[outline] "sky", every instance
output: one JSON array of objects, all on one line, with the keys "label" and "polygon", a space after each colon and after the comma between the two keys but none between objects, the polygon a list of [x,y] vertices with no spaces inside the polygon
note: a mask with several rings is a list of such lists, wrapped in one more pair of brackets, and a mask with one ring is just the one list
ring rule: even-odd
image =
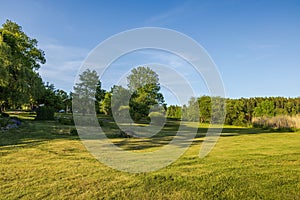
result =
[{"label": "sky", "polygon": [[[42,1],[32,0],[20,1],[12,0],[0,0],[0,23],[3,24],[8,18],[22,26],[25,33],[31,37],[37,39],[39,48],[45,51],[47,63],[41,66],[39,72],[45,82],[53,83],[55,87],[67,91],[72,91],[75,78],[83,62],[94,48],[111,36],[130,29],[146,27],[157,27],[166,28],[181,32],[194,40],[204,48],[215,64],[223,81],[226,97],[232,98],[264,96],[300,97],[300,1],[296,0],[247,0],[177,1],[108,1],[46,0]],[[124,69],[122,73],[128,73],[128,70],[141,64],[154,62],[164,65],[177,65],[177,69],[188,72],[186,78],[195,89],[197,95],[208,94],[209,90],[205,86],[205,81],[193,75],[192,71],[186,71],[184,61],[175,56],[160,52],[143,51],[118,59],[112,66],[110,75],[116,74],[114,70]],[[106,75],[102,80],[104,89],[110,90],[110,76]],[[167,98],[167,103],[171,104],[176,101]]]}]

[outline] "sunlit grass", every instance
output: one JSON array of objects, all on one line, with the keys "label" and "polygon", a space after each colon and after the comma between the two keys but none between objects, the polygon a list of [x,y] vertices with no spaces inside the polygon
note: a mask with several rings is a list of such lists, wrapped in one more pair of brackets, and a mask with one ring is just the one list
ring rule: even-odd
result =
[{"label": "sunlit grass", "polygon": [[36,117],[36,113],[32,112],[16,111],[8,111],[5,113],[9,114],[9,116],[13,117],[17,117],[23,120],[32,120]]},{"label": "sunlit grass", "polygon": [[[76,136],[70,136],[66,134],[58,134],[59,131],[67,132],[71,126],[64,126],[52,121],[41,122],[25,121],[21,128],[0,133],[0,199],[96,199],[299,199],[300,193],[300,133],[263,133],[265,130],[225,126],[224,131],[228,133],[235,133],[236,136],[228,137],[221,137],[212,152],[202,160],[198,156],[203,137],[197,138],[183,156],[171,165],[156,172],[135,174],[116,171],[102,164],[91,155]],[[143,149],[144,139],[136,138],[111,138],[113,142],[118,143],[122,142],[125,149],[130,150],[131,140],[140,145],[139,151],[149,151],[149,149]],[[103,128],[108,130],[119,131],[113,122],[106,121]],[[176,130],[176,123],[172,122],[165,133]],[[164,143],[169,137],[155,137],[156,142]],[[152,141],[153,149],[158,148],[154,140]],[[201,132],[207,129],[206,125],[202,127]],[[193,122],[188,126],[197,126]]]}]

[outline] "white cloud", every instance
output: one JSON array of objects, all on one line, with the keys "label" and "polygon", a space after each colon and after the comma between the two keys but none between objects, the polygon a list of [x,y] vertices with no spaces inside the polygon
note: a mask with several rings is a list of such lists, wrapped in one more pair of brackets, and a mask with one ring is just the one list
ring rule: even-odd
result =
[{"label": "white cloud", "polygon": [[77,73],[83,61],[88,54],[88,50],[83,48],[73,47],[54,44],[44,44],[46,45],[41,44],[40,46],[45,52],[47,61],[46,64],[41,67],[39,71],[42,77],[45,82],[49,82],[54,84],[56,88],[62,89],[68,91],[72,90],[74,80]]},{"label": "white cloud", "polygon": [[176,17],[182,17],[182,13],[186,15],[186,10],[191,10],[190,8],[194,5],[191,5],[191,2],[185,2],[172,8],[168,10],[157,15],[153,16],[147,20],[146,21],[145,23],[148,24],[153,25],[151,24],[160,25],[165,25],[173,21],[176,21]]}]

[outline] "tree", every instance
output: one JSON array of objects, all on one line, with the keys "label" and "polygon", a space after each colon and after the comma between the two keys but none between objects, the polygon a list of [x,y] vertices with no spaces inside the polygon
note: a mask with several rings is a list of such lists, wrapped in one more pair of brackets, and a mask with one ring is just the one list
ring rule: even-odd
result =
[{"label": "tree", "polygon": [[174,105],[170,105],[167,109],[167,116],[168,118],[181,119],[182,117],[182,108],[180,106]]},{"label": "tree", "polygon": [[275,109],[274,102],[270,100],[265,100],[258,104],[258,105],[254,110],[254,116],[258,117],[263,116],[273,117],[275,113]]},{"label": "tree", "polygon": [[[121,86],[114,85],[111,89],[111,95],[112,93],[111,100],[111,105],[112,115],[113,113],[115,117],[116,116],[120,115],[120,109],[121,109],[123,113],[124,111],[125,113],[124,108],[129,106],[130,96],[130,91],[127,89]],[[122,107],[123,109],[120,108]]]},{"label": "tree", "polygon": [[46,61],[43,50],[37,48],[37,40],[29,37],[22,31],[22,27],[16,23],[9,20],[7,20],[0,29],[0,99],[0,104],[5,105],[17,107],[24,103],[28,103],[32,98],[36,98],[37,91],[35,90],[40,89],[41,80],[40,76],[37,71],[40,67],[40,65],[45,63]]},{"label": "tree", "polygon": [[99,79],[99,77],[96,71],[95,70],[91,71],[90,69],[87,69],[79,75],[79,81],[75,84],[74,88],[73,97],[73,110],[83,114],[83,115],[87,114],[91,114],[93,109],[98,108],[99,108],[99,104],[98,100],[102,100],[102,93],[101,94],[97,94],[97,90],[98,92],[102,92],[101,88],[101,83]]},{"label": "tree", "polygon": [[102,110],[104,114],[108,115],[112,115],[111,102],[111,92],[106,92],[104,96],[104,98],[101,105],[101,110]]},{"label": "tree", "polygon": [[152,70],[148,67],[144,67],[140,66],[140,67],[132,69],[131,74],[127,77],[129,90],[132,94],[130,101],[130,113],[133,119],[137,120],[143,117],[147,117],[150,109],[153,105],[157,104],[165,108],[164,99],[163,95],[158,91],[160,91],[160,87],[158,75]]},{"label": "tree", "polygon": [[198,99],[199,108],[200,114],[200,122],[202,123],[206,123],[210,122],[211,117],[212,107],[211,98],[208,96],[203,96],[199,98]]},{"label": "tree", "polygon": [[105,93],[106,91],[105,90],[101,88],[101,83],[99,80],[96,87],[95,100],[96,98],[96,103],[95,105],[97,114],[100,114],[101,112],[101,105],[103,98],[104,100]]},{"label": "tree", "polygon": [[191,97],[191,98],[188,103],[187,112],[187,119],[188,121],[192,121],[196,122],[199,121],[200,118],[199,113],[199,105],[197,99],[195,97]]}]

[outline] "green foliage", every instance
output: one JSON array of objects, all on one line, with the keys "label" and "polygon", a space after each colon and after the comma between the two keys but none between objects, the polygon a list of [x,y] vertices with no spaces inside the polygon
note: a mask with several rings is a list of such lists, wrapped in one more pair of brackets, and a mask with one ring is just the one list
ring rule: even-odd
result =
[{"label": "green foliage", "polygon": [[101,89],[101,83],[99,79],[99,76],[95,70],[86,69],[86,70],[82,72],[79,76],[79,81],[75,84],[74,88],[73,97],[73,104],[75,111],[84,115],[93,113],[94,108],[98,114],[100,111],[100,102],[104,96],[104,90]]},{"label": "green foliage", "polygon": [[130,91],[125,88],[121,86],[114,85],[111,89],[111,95],[112,93],[111,100],[111,109],[114,115],[120,115],[118,114],[121,107],[125,108],[125,107],[129,106],[129,101],[131,94],[130,96]]},{"label": "green foliage", "polygon": [[275,115],[275,109],[274,102],[269,100],[265,100],[263,101],[257,105],[258,106],[254,109],[254,113],[253,113],[255,117],[262,116],[266,116],[271,117]]},{"label": "green foliage", "polygon": [[158,75],[152,70],[148,67],[141,67],[132,69],[131,74],[127,78],[129,91],[131,92],[130,107],[130,114],[134,120],[138,120],[143,117],[147,117],[149,113],[151,106],[155,105],[159,105],[165,107],[164,103],[164,99],[163,94],[159,93],[160,87]]},{"label": "green foliage", "polygon": [[0,117],[8,118],[9,116],[9,114],[2,112],[1,114],[0,112]]},{"label": "green foliage", "polygon": [[199,98],[198,97],[198,101],[200,116],[200,121],[201,123],[205,123],[210,122],[211,118],[211,113],[212,107],[211,98],[208,96],[203,96]]},{"label": "green foliage", "polygon": [[166,107],[163,96],[159,91],[160,89],[158,75],[152,70],[148,67],[139,67],[132,70],[130,75],[127,77],[129,90],[123,87],[115,85],[111,88],[111,92],[106,92],[104,96],[103,100],[101,104],[101,111],[107,115],[126,116],[124,112],[128,112],[128,107],[130,115],[133,120],[138,121],[144,118],[147,118],[150,111],[153,107],[161,107],[165,112]]},{"label": "green foliage", "polygon": [[70,96],[64,91],[63,90],[55,89],[54,85],[52,84],[47,83],[40,91],[40,96],[37,100],[37,103],[40,104],[44,104],[45,106],[52,107],[57,111],[63,109],[67,111],[67,108],[70,108],[71,106]]},{"label": "green foliage", "polygon": [[101,105],[101,104],[104,99],[106,92],[105,90],[101,88],[101,83],[99,80],[96,87],[95,98],[96,100],[95,105],[96,113],[99,114],[100,114],[102,110]]},{"label": "green foliage", "polygon": [[38,108],[37,111],[37,115],[35,119],[38,120],[54,120],[54,116],[55,110],[53,107],[43,106],[42,106]]},{"label": "green foliage", "polygon": [[172,105],[168,107],[167,110],[167,118],[176,119],[181,119],[182,117],[182,108],[180,106],[174,105]]},{"label": "green foliage", "polygon": [[[195,111],[197,107],[195,98],[191,98],[188,104],[181,107],[183,119],[193,121],[197,121],[196,116],[199,115],[201,123],[210,123],[213,119],[217,124],[216,120],[220,119],[222,113],[226,112],[225,124],[234,125],[251,126],[253,117],[270,117],[283,115],[287,115],[294,116],[300,113],[300,98],[268,97],[262,98],[262,97],[234,99],[225,99],[218,97],[203,96],[197,99],[199,107],[199,114]],[[172,106],[170,106],[167,111],[168,116],[173,116],[176,109]],[[215,118],[211,119],[213,115]]]},{"label": "green foliage", "polygon": [[78,136],[78,133],[76,128],[72,128],[70,131],[70,135],[73,136]]},{"label": "green foliage", "polygon": [[61,124],[66,125],[74,125],[74,120],[72,115],[63,115],[56,117],[58,122]]},{"label": "green foliage", "polygon": [[199,121],[200,116],[199,113],[199,106],[198,102],[196,98],[193,97],[189,100],[188,105],[186,111],[186,116],[185,120],[191,121],[196,122],[194,121]]},{"label": "green foliage", "polygon": [[159,112],[150,112],[148,116],[150,117],[151,121],[152,124],[157,125],[163,125],[165,122],[165,115],[163,113]]},{"label": "green foliage", "polygon": [[241,100],[227,100],[227,106],[226,104],[227,111],[227,115],[225,121],[226,124],[233,125],[246,125],[247,123],[246,115],[245,102]]},{"label": "green foliage", "polygon": [[106,115],[112,115],[111,102],[111,96],[112,96],[110,92],[106,92],[104,96],[104,98],[102,102],[101,107],[102,112]]},{"label": "green foliage", "polygon": [[3,108],[4,106],[17,108],[22,104],[31,102],[38,98],[40,93],[39,93],[42,86],[42,80],[37,72],[40,67],[40,65],[46,62],[44,52],[37,47],[37,40],[29,37],[22,31],[22,27],[14,22],[7,20],[0,29],[0,105],[1,103]]},{"label": "green foliage", "polygon": [[6,127],[10,122],[10,118],[8,117],[0,117],[0,129],[2,127]]},{"label": "green foliage", "polygon": [[117,114],[120,120],[121,119],[125,124],[125,122],[129,122],[129,120],[127,116],[128,116],[130,108],[129,106],[120,106],[118,110],[118,113]]}]

